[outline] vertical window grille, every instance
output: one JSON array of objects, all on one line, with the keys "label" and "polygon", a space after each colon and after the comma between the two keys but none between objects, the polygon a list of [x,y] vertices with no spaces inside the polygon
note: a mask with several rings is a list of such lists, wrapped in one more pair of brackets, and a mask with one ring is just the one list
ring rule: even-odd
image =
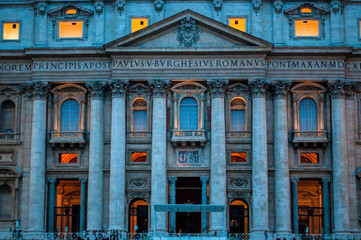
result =
[{"label": "vertical window grille", "polygon": [[246,106],[245,102],[241,99],[237,98],[237,99],[232,100],[231,105],[231,131],[244,131],[246,130],[245,113],[245,106]]},{"label": "vertical window grille", "polygon": [[0,120],[1,124],[0,129],[1,133],[14,133],[15,129],[15,105],[13,101],[7,100],[8,101],[4,101],[1,106],[1,111]]},{"label": "vertical window grille", "polygon": [[75,132],[79,131],[79,122],[80,118],[79,113],[80,113],[79,104],[76,100],[72,99],[70,99],[63,102],[61,109],[61,131],[68,132]]},{"label": "vertical window grille", "polygon": [[194,98],[190,97],[186,97],[181,101],[180,106],[180,129],[183,130],[198,130],[198,106],[197,102]]},{"label": "vertical window grille", "polygon": [[316,104],[314,100],[310,98],[305,98],[300,101],[299,106],[299,126],[300,131],[317,131],[317,108]]},{"label": "vertical window grille", "polygon": [[133,131],[138,132],[144,132],[148,129],[146,128],[147,122],[147,111],[143,110],[137,110],[133,111]]}]

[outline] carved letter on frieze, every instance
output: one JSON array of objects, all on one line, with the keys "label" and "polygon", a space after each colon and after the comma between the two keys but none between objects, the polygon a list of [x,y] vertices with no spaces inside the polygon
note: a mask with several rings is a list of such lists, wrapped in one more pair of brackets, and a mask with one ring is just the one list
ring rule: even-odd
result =
[{"label": "carved letter on frieze", "polygon": [[200,37],[199,38],[199,33],[200,31],[197,25],[195,20],[188,16],[187,17],[180,21],[180,25],[178,28],[178,32],[177,39],[181,45],[183,45],[186,47],[190,47],[195,44],[196,44]]}]

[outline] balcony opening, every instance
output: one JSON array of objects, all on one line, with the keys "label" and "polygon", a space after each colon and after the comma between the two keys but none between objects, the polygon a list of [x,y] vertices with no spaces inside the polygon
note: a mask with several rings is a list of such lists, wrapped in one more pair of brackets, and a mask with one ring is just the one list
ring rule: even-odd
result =
[{"label": "balcony opening", "polygon": [[249,233],[249,222],[248,206],[245,201],[244,201],[240,199],[236,199],[231,202],[229,206],[229,233],[245,233],[245,234]]}]

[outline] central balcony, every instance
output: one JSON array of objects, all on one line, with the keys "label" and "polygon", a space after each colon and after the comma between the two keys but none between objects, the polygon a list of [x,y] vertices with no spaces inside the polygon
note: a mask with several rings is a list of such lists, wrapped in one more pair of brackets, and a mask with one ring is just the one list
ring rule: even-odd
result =
[{"label": "central balcony", "polygon": [[204,147],[204,146],[206,142],[205,130],[173,130],[172,132],[171,141],[173,145],[174,146],[181,145],[181,146],[186,148],[187,144],[192,146],[190,147],[194,147],[198,145],[202,147]]},{"label": "central balcony", "polygon": [[51,133],[51,137],[49,141],[52,147],[58,146],[63,147],[66,145],[73,147],[76,145],[80,147],[83,147],[86,142],[86,137],[84,132],[83,131],[77,132],[65,132],[61,131],[61,132],[56,131],[52,131]]},{"label": "central balcony", "polygon": [[326,130],[314,131],[297,131],[297,130],[293,132],[293,143],[297,148],[298,146],[307,147],[311,146],[315,147],[317,146],[326,147],[326,146],[328,142],[327,136],[327,132]]}]

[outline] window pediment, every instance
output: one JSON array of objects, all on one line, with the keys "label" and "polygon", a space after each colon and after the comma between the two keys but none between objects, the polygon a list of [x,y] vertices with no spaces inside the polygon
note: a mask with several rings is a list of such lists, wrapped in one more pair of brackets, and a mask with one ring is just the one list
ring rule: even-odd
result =
[{"label": "window pediment", "polygon": [[199,92],[197,93],[204,92],[208,89],[201,84],[194,82],[181,82],[183,83],[179,83],[172,87],[171,90],[174,92],[181,92],[194,93]]},{"label": "window pediment", "polygon": [[64,5],[48,11],[48,15],[55,17],[74,18],[78,17],[79,16],[89,16],[93,14],[93,11],[89,9],[74,5]]},{"label": "window pediment", "polygon": [[15,169],[8,167],[1,167],[0,170],[0,178],[19,178],[22,176],[22,172],[21,174],[20,170]]},{"label": "window pediment", "polygon": [[289,8],[285,10],[285,13],[290,16],[297,17],[315,17],[328,14],[329,12],[329,10],[317,4],[313,3],[301,3]]}]

